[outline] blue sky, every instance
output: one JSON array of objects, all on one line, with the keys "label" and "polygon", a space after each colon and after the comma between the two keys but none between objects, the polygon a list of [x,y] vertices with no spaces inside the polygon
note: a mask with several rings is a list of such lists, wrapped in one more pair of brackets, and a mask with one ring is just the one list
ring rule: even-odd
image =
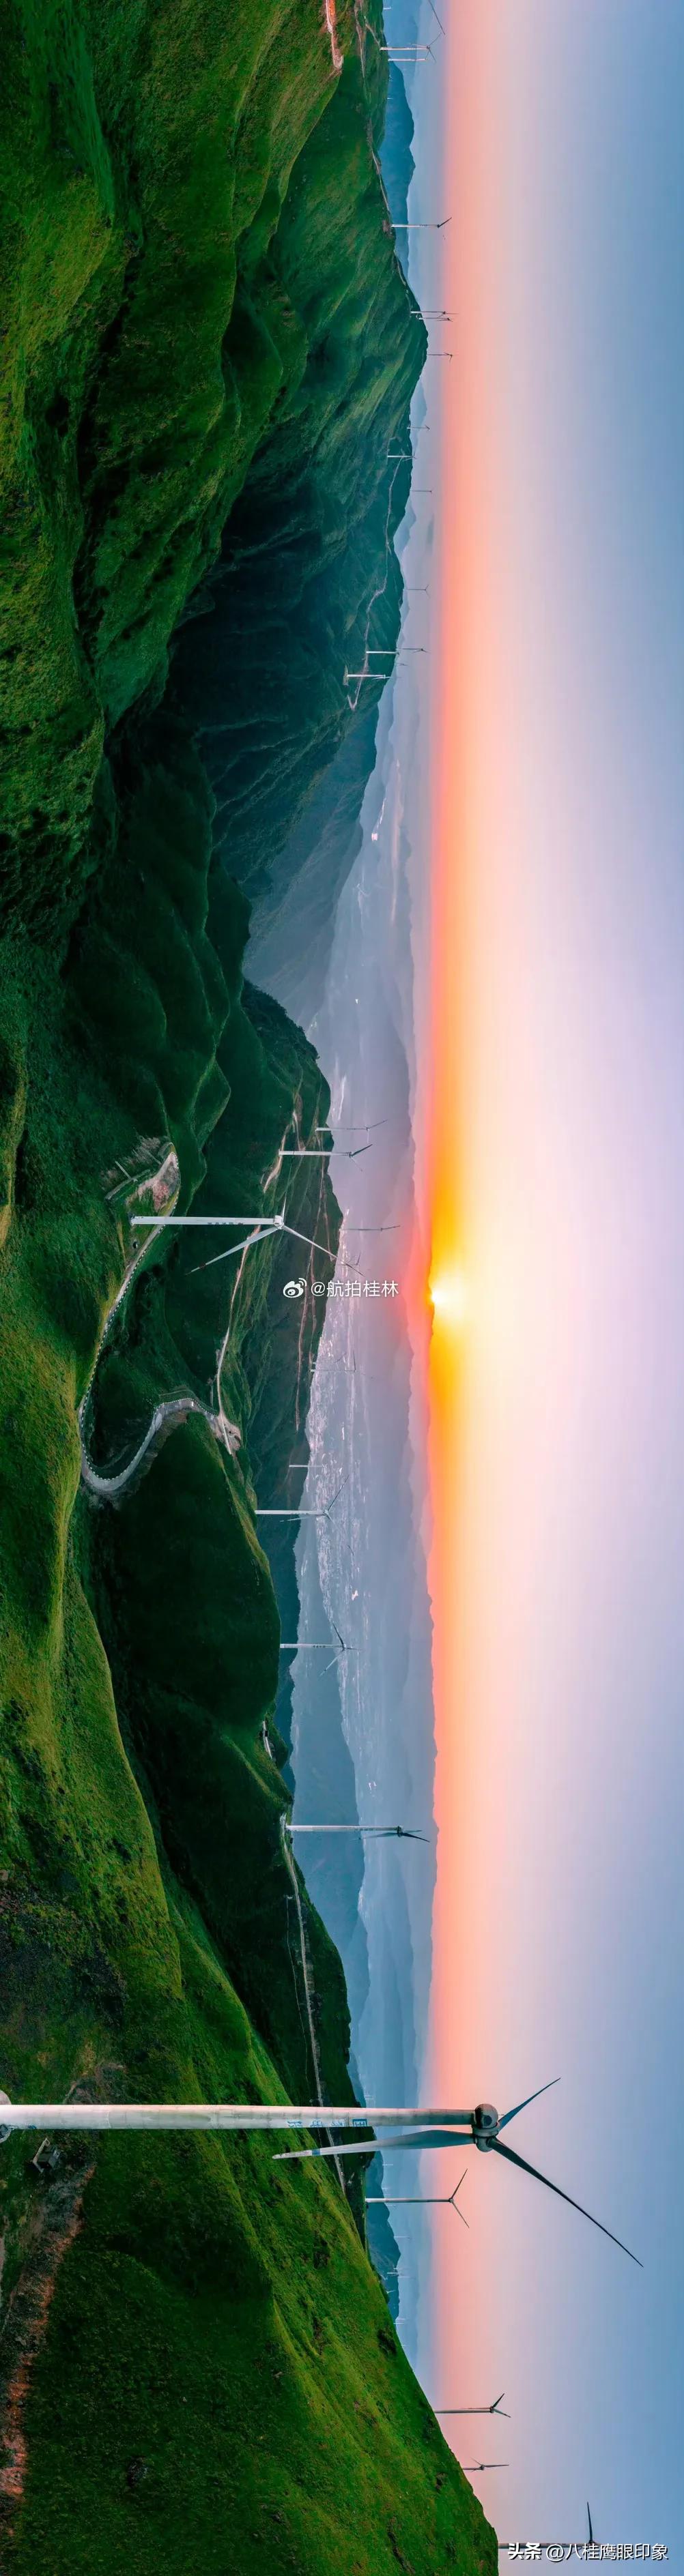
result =
[{"label": "blue sky", "polygon": [[[531,2184],[477,2161],[466,2191],[473,2238],[445,2243],[433,2360],[438,2379],[508,2389],[510,2470],[486,2485],[498,2529],[575,2533],[585,2493],[606,2539],[668,2539],[677,2566],[684,2524],[679,2416],[682,2373],[681,2049],[684,1426],[684,668],[683,11],[638,0],[523,0],[508,10],[475,0],[450,16],[444,58],[461,93],[452,111],[480,191],[467,199],[462,163],[450,170],[449,303],[464,293],[448,387],[447,472],[468,472],[468,597],[459,592],[450,684],[455,712],[468,692],[471,803],[454,768],[453,806],[476,817],[468,840],[453,836],[464,952],[453,963],[464,1020],[457,1122],[474,1317],[464,1349],[452,1587],[457,1600],[451,1726],[461,1766],[462,1870],[448,1960],[435,1961],[440,1993],[454,1992],[453,2022],[435,2036],[438,2070],[506,2104],[558,2072],[563,2084],[521,2122],[515,2142],[643,2254],[643,2277]],[[417,197],[434,193],[434,151],[419,149],[427,81],[416,75]],[[459,529],[444,588],[457,583]]]}]

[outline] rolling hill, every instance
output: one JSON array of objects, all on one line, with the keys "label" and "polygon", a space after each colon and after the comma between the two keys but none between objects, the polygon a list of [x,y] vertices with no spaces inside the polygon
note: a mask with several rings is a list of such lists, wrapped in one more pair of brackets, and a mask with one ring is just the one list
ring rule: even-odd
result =
[{"label": "rolling hill", "polygon": [[[174,1165],[178,1213],[274,1213],[316,1241],[323,1280],[334,1262],[339,1217],[324,1167],[278,1163],[285,1137],[306,1139],[330,1108],[325,1079],[300,1029],[244,979],[250,900],[269,887],[327,772],[360,730],[341,672],[374,613],[391,644],[401,604],[390,532],[406,494],[388,484],[385,450],[405,420],[421,348],[392,246],[376,155],[385,103],[382,62],[347,0],[336,9],[344,71],[336,78],[325,15],[307,0],[120,0],[104,11],[91,0],[8,0],[4,54],[0,468],[3,484],[0,1034],[0,2079],[15,2098],[307,2098],[314,2075],[303,1971],[311,1984],[317,2074],[328,2097],[350,2099],[348,2012],[340,1959],[303,1891],[304,1959],[282,1833],[284,1745],[273,1728],[280,1644],[276,1599],[255,1516],[306,1406],[323,1300],[305,1337],[282,1295],[292,1237],[275,1234],[238,1261],[205,1266],[218,1238],[165,1229],[134,1248],[136,1193]],[[361,2177],[343,2198],[333,2173],[274,2169],[268,2142],[189,2138],[40,2146],[19,2138],[1,2151],[0,2484],[3,2561],[18,2576],[201,2570],[201,2576],[370,2576],[494,2570],[495,2541],[405,2361],[366,2250]],[[83,1487],[80,1437],[100,1479],[127,1468],[156,1409],[177,1405],[175,1426],[111,1505]]]}]

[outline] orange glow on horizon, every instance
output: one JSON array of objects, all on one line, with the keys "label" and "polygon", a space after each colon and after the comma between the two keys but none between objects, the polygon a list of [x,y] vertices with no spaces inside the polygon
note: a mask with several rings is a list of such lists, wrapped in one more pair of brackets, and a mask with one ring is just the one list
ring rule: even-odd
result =
[{"label": "orange glow on horizon", "polygon": [[[435,1301],[428,1365],[428,1461],[432,1533],[427,1565],[433,1621],[433,1675],[436,1749],[435,1812],[438,1829],[428,2081],[439,2099],[456,2098],[477,2051],[468,1839],[473,1769],[476,1691],[466,1670],[470,1648],[463,1603],[470,1573],[463,1535],[464,1425],[473,1373],[481,1363],[483,1286],[498,1327],[507,1307],[500,1276],[482,1280],[469,1089],[475,1011],[482,1009],[470,971],[481,852],[486,847],[498,798],[491,751],[508,696],[496,612],[493,445],[500,435],[491,385],[496,318],[492,310],[499,14],[491,0],[474,0],[450,33],[451,84],[447,105],[446,165],[452,226],[445,235],[444,303],[455,316],[453,367],[443,370],[440,479],[443,520],[438,616],[436,739],[433,778],[431,893],[431,1057],[426,1125],[431,1282],[460,1281],[469,1329],[446,1329],[446,1311]],[[453,2343],[452,2285],[444,2275],[437,2294],[436,2339],[445,2369]],[[480,2089],[492,2079],[480,2069]]]},{"label": "orange glow on horizon", "polygon": [[458,1263],[447,1266],[438,1262],[432,1270],[428,1295],[438,1327],[442,1324],[453,1329],[460,1329],[467,1317],[469,1309],[469,1293],[468,1284],[464,1270]]}]

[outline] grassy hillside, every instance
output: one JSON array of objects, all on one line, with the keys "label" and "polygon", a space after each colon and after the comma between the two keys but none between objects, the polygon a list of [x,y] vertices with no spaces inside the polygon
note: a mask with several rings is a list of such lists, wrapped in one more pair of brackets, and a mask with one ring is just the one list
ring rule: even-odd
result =
[{"label": "grassy hillside", "polygon": [[334,161],[330,151],[332,117],[321,120],[300,157],[271,252],[283,302],[299,319],[308,356],[300,378],[280,399],[268,436],[260,445],[224,534],[220,561],[174,658],[173,683],[199,729],[218,804],[217,837],[251,897],[267,898],[274,861],[306,811],[307,801],[350,730],[363,730],[380,694],[381,680],[345,685],[345,669],[362,670],[366,645],[393,651],[399,630],[401,574],[392,539],[407,502],[410,471],[386,452],[407,447],[407,408],[426,342],[395,259],[374,159],[368,153],[368,108],[359,69],[351,64],[336,98]]},{"label": "grassy hillside", "polygon": [[[127,1129],[114,1092],[116,1067],[129,1068],[110,1008],[95,1077],[91,1038],[42,998],[42,1034],[18,970],[5,994],[5,1023],[16,1031],[12,1083],[5,1065],[3,1133],[9,1182],[2,1316],[4,1598],[2,1631],[3,2077],[10,2093],[249,2097],[312,2089],[291,1905],[277,1831],[283,1791],[261,1736],[275,1690],[278,1623],[241,1468],[227,1468],[201,1425],[176,1433],[121,1513],[73,1507],[79,1465],[73,1413],[124,1258],[126,1226],[104,1203],[97,1173]],[[75,2141],[41,2174],[20,2139],[3,2156],[5,2451],[2,2473],[9,2567],[61,2576],[92,2564],[118,2571],[124,2550],[140,2573],[195,2564],[205,2570],[375,2571],[402,2556],[415,2570],[494,2564],[484,2523],[402,2358],[356,2225],[332,2175],[274,2170],[269,2143],[111,2141],[93,2158]],[[304,1041],[274,1012],[270,1063],[260,1034],[233,1001],[233,1073],[243,1044],[252,1070],[251,1128],[243,1115],[226,1147],[235,1185],[247,1192],[285,1104],[288,1056],[297,1063],[297,1097],[324,1114],[327,1101]],[[93,1406],[101,1451],[127,1418],[127,1378],[155,1379],[181,1306],[189,1338],[193,1307],[182,1299],[179,1254],[156,1248],[139,1315],[105,1359]],[[346,2093],[347,2014],[338,1960],[309,1910],[320,2059],[329,2091]],[[177,968],[173,940],[165,940],[151,984],[166,1022]],[[50,1064],[44,1087],[25,1086],[28,1039]],[[238,1391],[255,1308],[249,1301],[233,1366]],[[76,1133],[67,1108],[75,1095],[91,1111]],[[111,936],[105,880],[99,934]]]},{"label": "grassy hillside", "polygon": [[[9,0],[3,32],[3,305],[1,432],[5,539],[2,662],[7,767],[4,860],[7,894],[38,919],[81,885],[93,859],[90,826],[93,791],[101,789],[105,734],[147,690],[163,686],[169,638],[190,592],[217,549],[222,526],[276,398],[303,361],[301,337],[269,274],[268,249],[302,144],[332,95],[330,47],[317,11],[298,0],[265,0],[257,13],[240,0],[214,0],[134,0],[102,10],[94,1]],[[250,278],[249,313],[230,331],[244,254]]]},{"label": "grassy hillside", "polygon": [[[317,1334],[282,1297],[283,1276],[310,1257],[289,1235],[208,1268],[218,1238],[162,1231],[134,1267],[130,1175],[177,1157],[180,1212],[274,1211],[317,1241],[321,1277],[334,1259],[339,1213],[318,1165],[279,1165],[280,1148],[327,1116],[328,1088],[300,1030],[243,982],[246,893],[343,742],[352,713],[340,684],[338,638],[361,634],[387,563],[386,427],[403,420],[419,352],[387,230],[374,154],[383,105],[379,57],[362,73],[349,0],[336,11],[346,67],[338,82],[318,0],[112,0],[8,0],[4,48],[0,469],[3,485],[0,1047],[0,2080],[15,2097],[304,2098],[349,2098],[347,2006],[339,1958],[304,1897],[315,2069],[294,1900],[280,1829],[285,1799],[272,1716],[279,1671],[279,1617],[255,1516],[254,1470],[276,1484],[293,1427],[304,1419]],[[267,2141],[64,2141],[55,2160],[17,2138],[0,2161],[0,2502],[4,2564],[19,2576],[198,2570],[198,2576],[348,2576],[494,2569],[495,2544],[398,2347],[365,2249],[361,2176],[343,2198],[333,2172],[276,2168]],[[175,1428],[113,1509],[82,1488],[79,1407],[89,1459],[102,1477],[134,1456],[155,1408],[176,1397],[203,1407]],[[211,661],[233,732],[209,762]],[[215,1436],[220,1402],[235,1454]],[[273,686],[274,611],[281,686]]]},{"label": "grassy hillside", "polygon": [[[416,355],[369,147],[369,97],[357,65],[350,0],[337,12],[346,69],[336,84],[323,14],[307,0],[264,0],[257,13],[242,0],[135,0],[103,10],[92,0],[7,0],[0,158],[4,329],[0,352],[0,445],[4,538],[0,664],[6,772],[2,856],[5,903],[38,923],[76,900],[98,856],[109,797],[110,736],[143,695],[164,689],[170,638],[192,592],[217,555],[223,528],[274,413],[283,417],[289,469],[307,477],[307,513],[320,533],[333,485],[328,464],[325,511],[311,458],[314,437],[324,432],[338,470],[333,550],[345,552],[350,460],[362,408],[369,431],[384,402],[396,421],[408,397]],[[313,170],[302,156],[319,123],[325,139]],[[379,345],[370,374],[360,333],[367,324]],[[244,674],[225,658],[224,677],[240,695]],[[353,487],[366,497],[362,454],[351,467]],[[373,532],[354,589],[375,565]],[[271,543],[261,490],[258,546]],[[301,510],[289,544],[306,533]]]}]

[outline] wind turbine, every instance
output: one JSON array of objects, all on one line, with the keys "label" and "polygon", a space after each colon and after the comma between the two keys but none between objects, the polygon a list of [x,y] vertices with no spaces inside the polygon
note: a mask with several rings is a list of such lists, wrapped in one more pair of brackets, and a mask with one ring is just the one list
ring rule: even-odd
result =
[{"label": "wind turbine", "polygon": [[441,2418],[446,2416],[495,2415],[510,2421],[507,2411],[502,2409],[501,2399],[505,2392],[501,2392],[501,2396],[487,2406],[477,2407],[447,2408],[439,2408],[433,2409],[437,2416]]},{"label": "wind turbine", "polygon": [[[281,1231],[294,1233],[296,1229],[286,1226],[284,1210],[278,1213],[263,1212],[256,1216],[243,1214],[205,1216],[169,1214],[148,1216],[135,1216],[130,1219],[131,1227],[155,1232],[170,1225],[190,1229],[205,1229],[209,1227],[248,1227],[251,1231],[230,1247],[227,1253],[216,1256],[216,1260],[228,1259],[255,1243],[264,1240]],[[214,1266],[213,1262],[197,1265],[197,1270]],[[315,1248],[327,1251],[329,1247],[318,1244]],[[301,1240],[310,1240],[300,1235]]]},{"label": "wind turbine", "polygon": [[451,2194],[443,2196],[423,2195],[391,2195],[384,2193],[376,2195],[366,2194],[366,2206],[377,2205],[438,2205],[454,2207],[463,2224],[468,2227],[468,2222],[457,2204],[456,2196],[465,2177],[465,2170]]},{"label": "wind turbine", "polygon": [[509,2467],[509,2463],[491,2462],[470,2463],[469,2464],[461,2463],[463,2469],[465,2474],[481,2473],[490,2470],[505,2468]]},{"label": "wind turbine", "polygon": [[[589,2221],[642,2269],[639,2259],[608,2228],[547,2177],[501,2141],[500,2131],[552,2085],[546,2084],[502,2117],[491,2104],[482,2102],[473,2109],[425,2106],[294,2105],[288,2102],[274,2104],[140,2103],[84,2104],[80,2103],[12,2104],[3,2095],[3,2127],[0,2144],[13,2132],[31,2129],[70,2131],[125,2130],[181,2131],[216,2130],[238,2134],[300,2130],[329,2135],[333,2129],[375,2131],[379,2146],[407,2147],[416,2150],[461,2144],[499,2155],[540,2182]],[[368,2136],[351,2144],[294,2150],[274,2160],[304,2160],[374,2153]]]},{"label": "wind turbine", "polygon": [[350,1823],[299,1823],[287,1820],[286,1830],[291,1834],[356,1834],[366,1838],[398,1838],[419,1840],[426,1844],[430,1838],[417,1830],[403,1827],[399,1825],[393,1826],[375,1825],[365,1826],[358,1822]]},{"label": "wind turbine", "polygon": [[[228,1252],[214,1256],[210,1261],[197,1266],[197,1273],[232,1257],[236,1252],[250,1247],[252,1243],[262,1241],[272,1234],[283,1233],[330,1257],[330,1245],[315,1238],[309,1238],[300,1230],[287,1223],[284,1210],[270,1217],[266,1216],[255,1220],[239,1219],[240,1223],[256,1223],[260,1229],[259,1233],[249,1235],[237,1245],[232,1246]],[[235,1222],[238,1220],[216,1220],[208,1219],[195,1222]]]},{"label": "wind turbine", "polygon": [[268,1231],[279,1230],[284,1226],[284,1215],[270,1215],[264,1211],[259,1216],[237,1215],[179,1215],[173,1212],[167,1215],[140,1215],[131,1217],[130,1224],[132,1229],[158,1230],[172,1225],[192,1229],[198,1228],[236,1226],[265,1227]]},{"label": "wind turbine", "polygon": [[[330,1651],[332,1641],[308,1641],[299,1639],[295,1641],[281,1641],[279,1651]],[[359,1652],[360,1648],[353,1646],[347,1646],[341,1641],[340,1651],[347,1653]]]},{"label": "wind turbine", "polygon": [[[332,1148],[328,1147],[314,1149],[310,1148],[297,1147],[290,1149],[282,1148],[281,1159],[327,1159]],[[336,1148],[344,1159],[353,1159],[371,1149],[370,1142],[356,1149],[346,1149]]]},{"label": "wind turbine", "polygon": [[[481,2103],[472,2110],[417,2109],[404,2113],[404,2125],[378,2140],[385,2146],[426,2150],[454,2144],[473,2145],[481,2152],[495,2153],[535,2179],[582,2215],[642,2269],[641,2261],[616,2235],[559,2186],[554,2183],[501,2139],[500,2133],[527,2107],[561,2079],[553,2079],[504,2115],[499,2115],[493,2104]],[[331,2153],[329,2146],[279,2152],[278,2160],[299,2160],[325,2157]],[[393,2115],[388,2111],[376,2115],[368,2109],[368,2125],[385,2132],[390,2126]],[[356,2143],[339,2146],[340,2157],[363,2153],[364,2147]],[[330,2114],[328,2127],[338,2125]]]}]

